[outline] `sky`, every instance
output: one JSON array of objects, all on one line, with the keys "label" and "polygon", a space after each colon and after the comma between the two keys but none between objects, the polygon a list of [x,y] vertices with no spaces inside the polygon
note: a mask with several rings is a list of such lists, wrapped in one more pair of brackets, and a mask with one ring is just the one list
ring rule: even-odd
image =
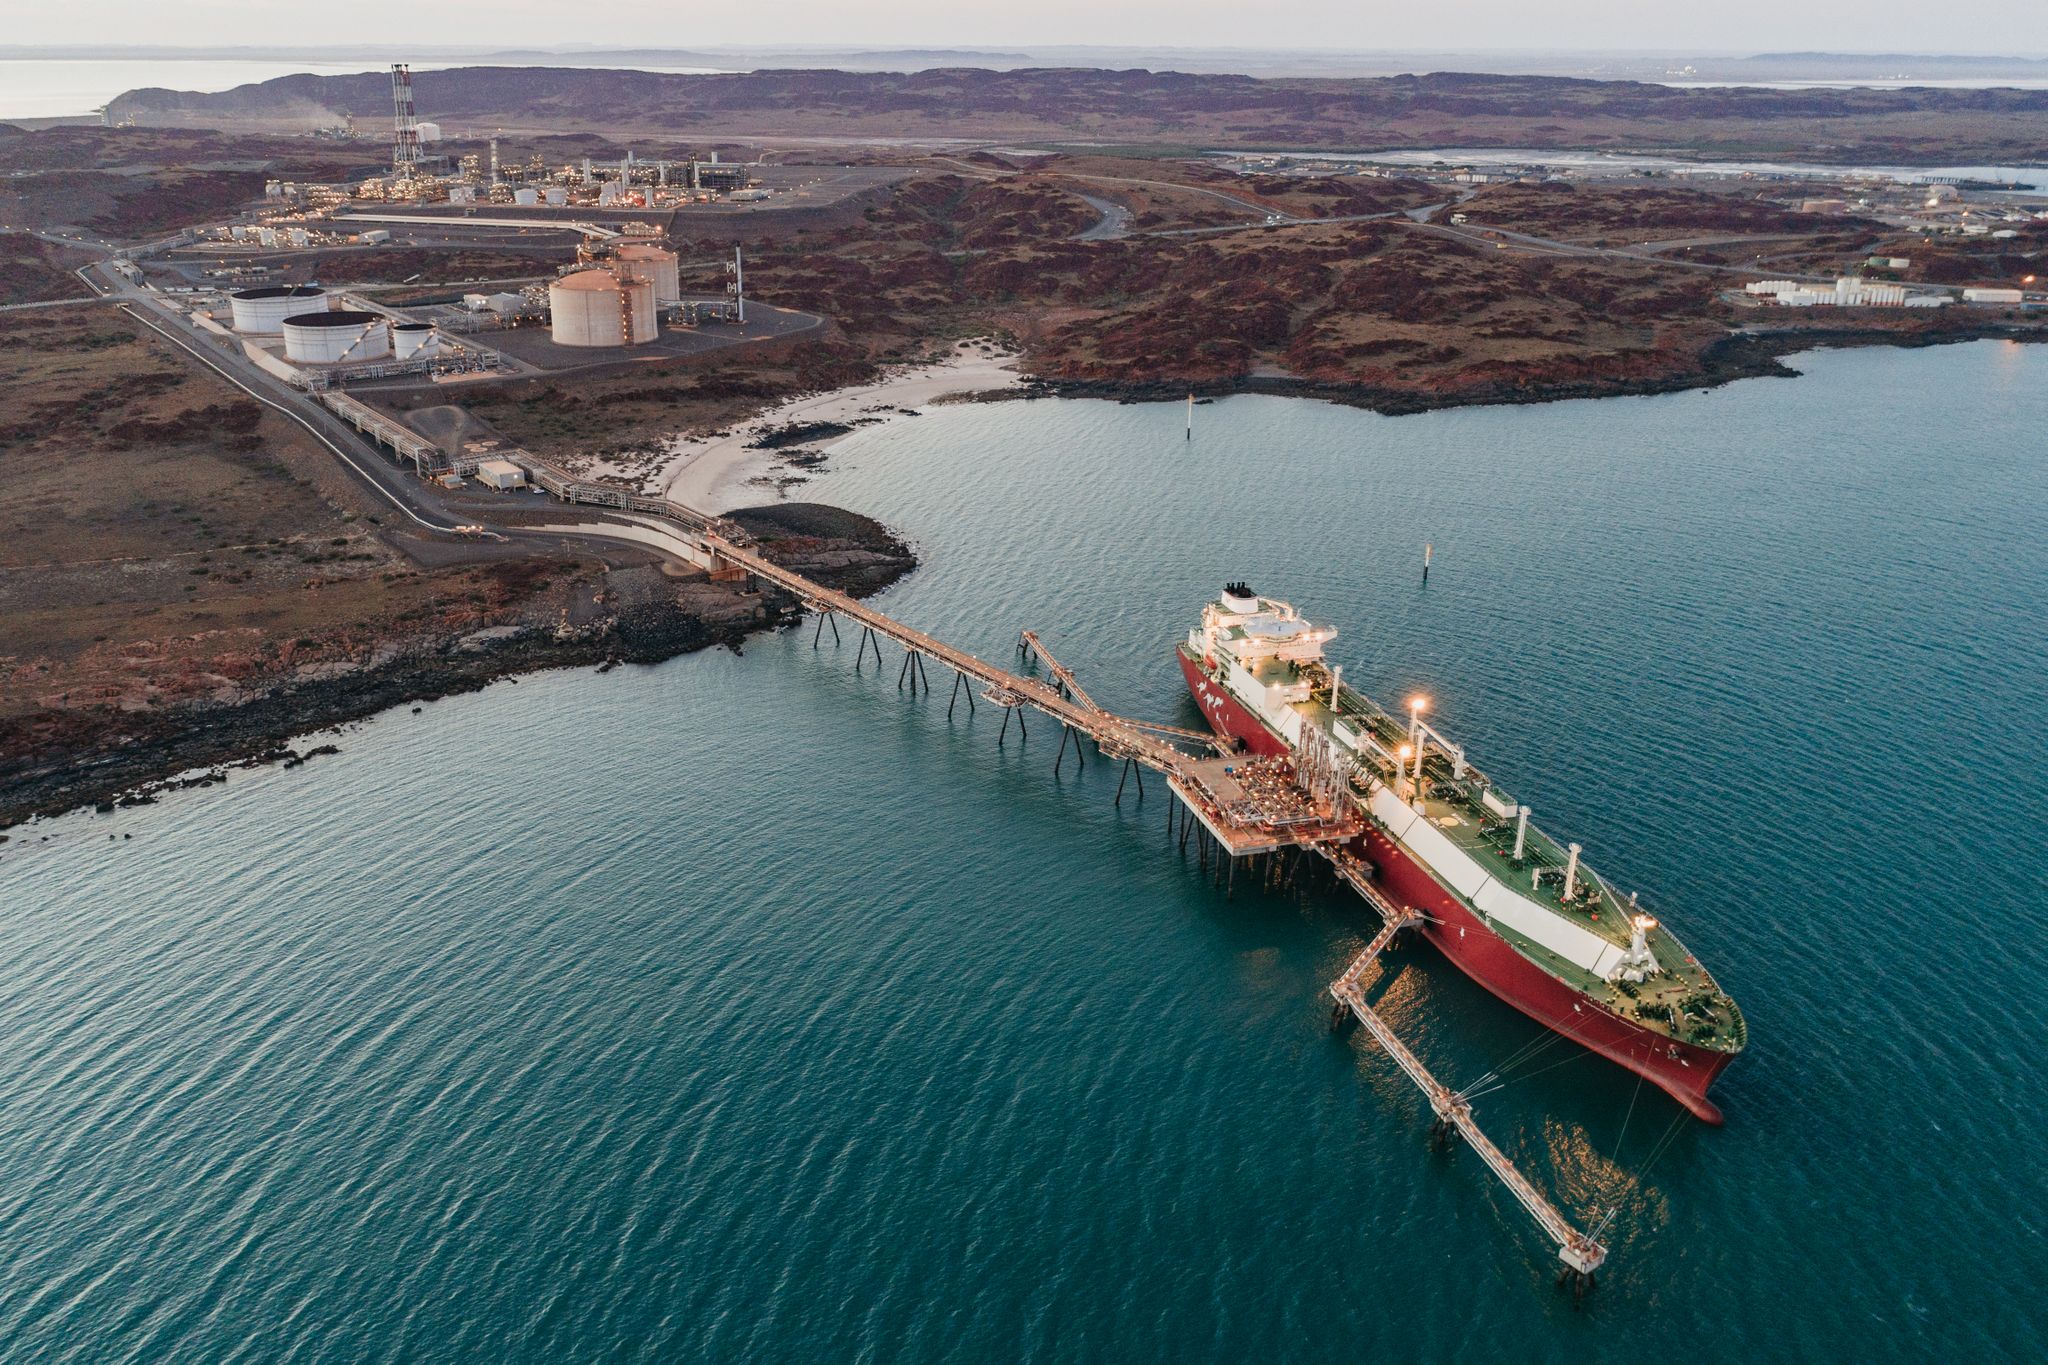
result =
[{"label": "sky", "polygon": [[0,44],[315,45],[393,40],[423,45],[667,47],[754,45],[963,46],[1090,44],[1177,47],[1490,50],[1573,49],[1734,53],[1791,51],[2048,54],[2048,4],[2041,0],[1721,0],[1699,5],[1642,0],[1272,0],[1038,0],[1000,6],[957,0],[775,0],[724,4],[714,0],[603,0],[595,5],[548,0],[116,0],[54,5],[45,0],[0,0]]}]

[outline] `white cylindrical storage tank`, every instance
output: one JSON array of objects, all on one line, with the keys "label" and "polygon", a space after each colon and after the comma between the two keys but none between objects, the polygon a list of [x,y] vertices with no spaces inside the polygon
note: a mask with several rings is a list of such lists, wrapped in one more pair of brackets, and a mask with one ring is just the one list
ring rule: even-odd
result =
[{"label": "white cylindrical storage tank", "polygon": [[523,187],[514,191],[514,205],[529,206],[537,204],[539,199],[538,193],[535,189]]},{"label": "white cylindrical storage tank", "polygon": [[546,204],[550,206],[567,206],[567,190],[563,187],[556,186],[546,188],[544,192]]},{"label": "white cylindrical storage tank", "polygon": [[653,340],[657,334],[653,286],[642,280],[621,278],[607,270],[580,271],[559,279],[549,287],[552,339],[564,346],[609,346],[632,345]]},{"label": "white cylindrical storage tank", "polygon": [[676,252],[651,243],[637,242],[622,242],[615,247],[613,255],[617,271],[623,276],[645,281],[652,286],[656,303],[672,303],[680,300],[678,257]]},{"label": "white cylindrical storage tank", "polygon": [[402,360],[430,353],[438,346],[438,338],[432,323],[407,321],[393,323],[390,330],[394,357]]},{"label": "white cylindrical storage tank", "polygon": [[262,334],[277,334],[286,317],[317,311],[328,306],[324,289],[311,286],[286,287],[280,286],[241,290],[230,294],[233,327],[237,331]]},{"label": "white cylindrical storage tank", "polygon": [[416,122],[416,130],[420,143],[427,143],[439,141],[442,136],[442,131],[438,123],[427,121]]},{"label": "white cylindrical storage tank", "polygon": [[295,362],[325,364],[362,362],[389,358],[393,350],[387,320],[380,314],[348,310],[337,310],[296,315],[283,320],[282,328],[287,358]]}]

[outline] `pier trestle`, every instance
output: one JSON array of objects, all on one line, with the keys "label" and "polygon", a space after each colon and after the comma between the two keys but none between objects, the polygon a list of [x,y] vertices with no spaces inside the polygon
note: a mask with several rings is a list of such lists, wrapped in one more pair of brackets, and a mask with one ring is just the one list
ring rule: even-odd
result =
[{"label": "pier trestle", "polygon": [[[1400,1040],[1384,1019],[1365,1002],[1359,982],[1399,932],[1423,922],[1419,913],[1396,906],[1362,879],[1354,882],[1383,917],[1383,927],[1329,988],[1341,1011],[1348,1010],[1427,1098],[1435,1116],[1431,1131],[1432,1147],[1439,1151],[1447,1151],[1453,1136],[1462,1137],[1559,1248],[1558,1256],[1565,1266],[1559,1285],[1571,1284],[1576,1299],[1582,1298],[1608,1253],[1604,1245],[1578,1230],[1511,1162],[1477,1125],[1470,1100],[1441,1083]],[[1349,881],[1352,873],[1339,859],[1357,860],[1341,850],[1323,849]]]}]

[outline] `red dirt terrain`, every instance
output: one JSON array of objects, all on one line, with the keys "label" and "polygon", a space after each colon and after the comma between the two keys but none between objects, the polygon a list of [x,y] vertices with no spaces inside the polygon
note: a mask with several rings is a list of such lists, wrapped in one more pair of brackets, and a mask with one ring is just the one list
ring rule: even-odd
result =
[{"label": "red dirt terrain", "polygon": [[[1050,167],[994,182],[954,174],[915,181],[856,228],[759,245],[749,258],[749,282],[757,297],[834,316],[850,340],[878,358],[903,358],[931,339],[1001,328],[1018,337],[1033,375],[1098,391],[1296,384],[1390,408],[1676,387],[1728,377],[1732,312],[1718,297],[1739,277],[1616,256],[1564,256],[1471,240],[1401,220],[1263,227],[1190,236],[1135,235],[1110,241],[1077,241],[1069,229],[1082,219],[1063,183],[1091,185]],[[1826,229],[1833,270],[1863,238],[1840,236],[1843,223],[1730,196],[1653,188],[1637,206],[1633,189],[1580,195],[1510,187],[1487,200],[1534,228],[1708,235],[1736,230]],[[1872,325],[1942,330],[1953,324],[1933,318]],[[1167,180],[1148,162],[1110,168]],[[1317,196],[1311,179],[1288,187],[1297,198]]]}]

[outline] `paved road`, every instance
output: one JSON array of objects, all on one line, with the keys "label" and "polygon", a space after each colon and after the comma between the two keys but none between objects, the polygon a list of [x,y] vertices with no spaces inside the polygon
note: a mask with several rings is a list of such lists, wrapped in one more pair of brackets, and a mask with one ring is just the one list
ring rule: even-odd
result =
[{"label": "paved road", "polygon": [[1253,231],[1275,231],[1283,229],[1393,220],[1404,216],[1400,211],[1384,211],[1369,214],[1304,217],[1276,214],[1274,221],[1236,224],[1225,224],[1173,229],[1158,229],[1144,235],[1164,237],[1200,236]]},{"label": "paved road", "polygon": [[1078,241],[1116,240],[1128,235],[1132,217],[1129,210],[1113,202],[1077,192],[1077,196],[1100,214],[1098,222],[1071,239]]},{"label": "paved road", "polygon": [[1125,177],[1069,172],[1055,168],[1055,173],[1062,178],[1113,184],[1128,184],[1186,192],[1217,200],[1249,215],[1257,216],[1262,225],[1270,216],[1283,222],[1323,220],[1300,220],[1224,191],[1176,182],[1135,177]]},{"label": "paved road", "polygon": [[[1452,226],[1433,223],[1411,222],[1406,225],[1413,229],[1484,246],[1503,240],[1527,252],[1560,256],[1622,260],[1668,268],[1687,269],[1754,276],[1759,268],[1753,264],[1722,264],[1690,260],[1680,256],[1663,256],[1652,250],[1587,246],[1479,224]],[[1773,270],[1775,276],[1806,281],[1833,281],[1834,275],[1794,274]]]}]

